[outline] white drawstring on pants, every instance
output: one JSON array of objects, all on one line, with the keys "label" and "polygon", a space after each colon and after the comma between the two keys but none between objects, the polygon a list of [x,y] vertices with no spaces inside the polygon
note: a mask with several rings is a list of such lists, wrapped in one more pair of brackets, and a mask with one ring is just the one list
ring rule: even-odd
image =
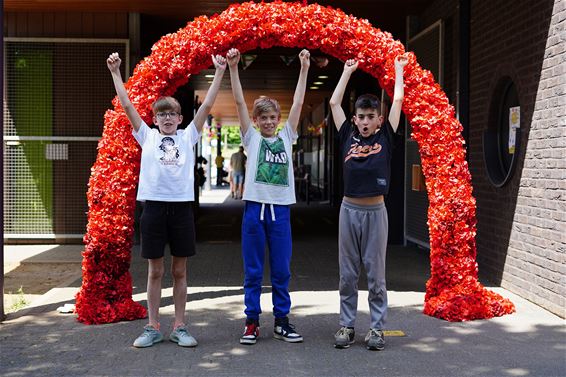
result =
[{"label": "white drawstring on pants", "polygon": [[[264,221],[265,203],[262,203],[262,205],[260,211],[260,221]],[[275,223],[276,219],[273,204],[270,204],[270,209],[272,221],[274,221]]]}]

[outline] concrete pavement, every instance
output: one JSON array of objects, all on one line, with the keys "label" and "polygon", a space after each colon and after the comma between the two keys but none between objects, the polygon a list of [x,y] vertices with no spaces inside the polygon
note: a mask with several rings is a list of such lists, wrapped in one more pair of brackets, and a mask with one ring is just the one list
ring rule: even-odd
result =
[{"label": "concrete pavement", "polygon": [[[385,351],[371,352],[365,349],[363,341],[369,322],[365,281],[361,280],[356,342],[350,349],[338,350],[333,347],[333,334],[338,328],[338,277],[336,231],[336,210],[324,206],[299,204],[293,208],[294,248],[291,289],[293,305],[291,319],[306,340],[301,344],[289,344],[273,339],[269,279],[263,280],[266,284],[262,298],[261,338],[255,346],[240,346],[238,339],[243,327],[243,277],[238,237],[242,203],[227,198],[222,205],[207,204],[205,198],[197,220],[199,236],[196,256],[189,260],[188,317],[189,329],[199,341],[199,347],[186,349],[167,341],[147,349],[135,349],[131,344],[146,322],[142,320],[95,326],[87,326],[77,322],[74,314],[60,314],[55,309],[65,303],[72,303],[81,279],[51,290],[34,302],[34,306],[9,315],[7,320],[0,325],[0,374],[6,376],[257,376],[566,376],[566,321],[501,288],[492,288],[514,302],[518,313],[495,319],[457,323],[443,321],[421,314],[429,268],[427,251],[418,248],[391,246],[388,250],[388,285],[390,306],[387,330],[400,330],[405,336],[388,336]],[[134,283],[134,298],[145,304],[146,262],[140,258],[137,246],[133,251],[131,271]],[[172,288],[165,288],[162,297],[161,322],[167,339],[173,316]],[[57,258],[56,253],[66,248],[53,248],[29,258]],[[216,201],[222,201],[222,193],[215,191]],[[164,286],[171,287],[171,281],[168,274]],[[78,245],[74,251],[64,251],[73,255],[82,248]]]}]

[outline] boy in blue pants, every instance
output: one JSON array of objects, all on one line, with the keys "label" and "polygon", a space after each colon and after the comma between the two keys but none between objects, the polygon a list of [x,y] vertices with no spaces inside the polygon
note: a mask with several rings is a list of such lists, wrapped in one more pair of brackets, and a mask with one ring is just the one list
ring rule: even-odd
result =
[{"label": "boy in blue pants", "polygon": [[301,342],[303,338],[288,321],[291,303],[288,287],[290,277],[290,264],[292,249],[290,218],[290,205],[295,203],[294,176],[291,157],[292,144],[297,138],[297,129],[305,93],[308,70],[310,66],[310,53],[304,49],[300,54],[301,70],[288,119],[283,129],[278,134],[276,130],[280,120],[280,108],[278,102],[272,98],[261,97],[254,102],[253,111],[253,121],[259,130],[256,130],[251,123],[238,74],[238,63],[241,55],[237,49],[231,49],[226,56],[231,76],[232,91],[236,102],[243,143],[248,155],[244,196],[245,206],[242,227],[242,249],[245,278],[244,282],[246,323],[244,332],[239,341],[243,344],[255,344],[259,335],[260,299],[262,284],[266,240],[269,248],[269,259],[271,270],[273,313],[275,318],[274,337],[287,342]]},{"label": "boy in blue pants", "polygon": [[353,121],[348,120],[341,105],[346,86],[352,73],[357,69],[358,62],[354,60],[346,61],[342,75],[330,100],[330,107],[337,130],[343,161],[344,195],[339,215],[340,323],[341,328],[335,335],[335,348],[348,348],[354,341],[355,334],[354,329],[357,311],[358,297],[358,281],[362,263],[367,274],[368,288],[368,299],[371,320],[370,329],[365,338],[367,350],[383,350],[385,345],[383,327],[387,312],[387,298],[385,270],[388,222],[384,199],[389,187],[392,138],[398,127],[404,94],[403,81],[403,70],[408,61],[406,55],[400,55],[395,58],[395,84],[393,101],[388,121],[384,120],[379,99],[372,94],[364,94],[356,100]]}]

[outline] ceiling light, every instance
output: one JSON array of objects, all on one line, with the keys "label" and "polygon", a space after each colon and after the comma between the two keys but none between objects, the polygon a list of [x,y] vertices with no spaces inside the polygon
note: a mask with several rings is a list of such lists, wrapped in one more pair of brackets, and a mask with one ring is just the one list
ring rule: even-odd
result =
[{"label": "ceiling light", "polygon": [[326,75],[321,75],[317,77],[320,79],[326,79],[329,77]]},{"label": "ceiling light", "polygon": [[214,75],[212,74],[209,74],[205,75],[205,78],[214,78]]},{"label": "ceiling light", "polygon": [[320,88],[317,86],[312,86],[310,87],[309,88],[309,89],[314,90],[316,90]]},{"label": "ceiling light", "polygon": [[315,85],[321,85],[325,84],[321,81],[317,81],[312,83]]}]

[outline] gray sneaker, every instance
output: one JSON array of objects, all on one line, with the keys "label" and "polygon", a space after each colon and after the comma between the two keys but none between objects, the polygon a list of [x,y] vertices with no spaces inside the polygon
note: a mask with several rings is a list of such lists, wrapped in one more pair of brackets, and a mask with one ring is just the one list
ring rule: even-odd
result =
[{"label": "gray sneaker", "polygon": [[174,342],[183,347],[194,347],[198,345],[197,341],[188,331],[185,325],[180,325],[175,328],[171,333],[169,337],[170,341]]},{"label": "gray sneaker", "polygon": [[150,325],[146,325],[144,328],[144,332],[137,338],[135,340],[133,344],[134,347],[141,348],[150,347],[154,344],[163,341],[163,336],[161,332]]},{"label": "gray sneaker", "polygon": [[366,336],[365,339],[367,346],[366,348],[369,350],[375,350],[379,351],[384,349],[385,345],[384,335],[382,330],[374,329],[370,329],[370,330]]},{"label": "gray sneaker", "polygon": [[355,333],[354,329],[346,327],[342,327],[335,335],[335,341],[334,346],[341,349],[345,348],[349,348],[351,344],[353,344],[355,340]]}]

